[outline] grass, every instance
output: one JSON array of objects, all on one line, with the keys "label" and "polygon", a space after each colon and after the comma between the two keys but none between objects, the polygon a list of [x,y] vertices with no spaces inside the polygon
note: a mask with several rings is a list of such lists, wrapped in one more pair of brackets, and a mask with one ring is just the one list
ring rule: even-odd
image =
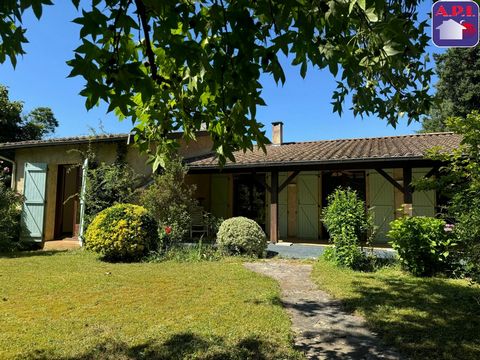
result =
[{"label": "grass", "polygon": [[437,278],[415,278],[393,267],[383,269],[373,273],[364,273],[338,268],[324,260],[319,260],[315,265],[312,277],[321,289],[325,290],[343,301],[348,310],[357,312],[365,318],[372,329],[385,339],[386,343],[396,346],[399,351],[414,359],[480,359],[480,288],[470,286],[466,281]]},{"label": "grass", "polygon": [[10,257],[0,257],[0,358],[43,359],[278,359],[297,359],[301,356],[291,348],[293,340],[288,317],[282,307],[278,304],[279,288],[275,281],[247,271],[238,260],[185,263],[176,262],[125,264],[102,263],[93,255],[83,251],[59,253],[32,252]]}]

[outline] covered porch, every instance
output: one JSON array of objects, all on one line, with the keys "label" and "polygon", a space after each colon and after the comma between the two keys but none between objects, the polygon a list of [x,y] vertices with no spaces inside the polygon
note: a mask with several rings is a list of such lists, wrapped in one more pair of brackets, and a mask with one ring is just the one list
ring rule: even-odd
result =
[{"label": "covered porch", "polygon": [[452,133],[438,133],[369,138],[327,140],[308,142],[283,142],[283,123],[275,122],[272,129],[272,144],[266,146],[266,153],[259,147],[247,152],[239,151],[234,153],[236,161],[228,161],[222,168],[218,164],[218,159],[212,154],[187,160],[190,181],[197,185],[197,198],[205,210],[218,217],[246,216],[255,220],[264,228],[272,243],[283,241],[295,241],[319,243],[329,240],[321,221],[322,208],[326,206],[328,196],[339,186],[355,189],[368,208],[372,209],[377,229],[376,244],[387,244],[386,234],[393,219],[406,215],[436,216],[439,205],[434,191],[416,191],[413,183],[420,178],[435,176],[442,163],[426,158],[428,151],[434,147],[450,151],[459,145],[460,138]]},{"label": "covered porch", "polygon": [[435,216],[437,201],[434,191],[422,192],[415,190],[411,183],[419,178],[433,176],[440,165],[429,160],[403,162],[396,161],[360,162],[356,163],[338,162],[327,164],[286,165],[247,169],[242,168],[215,170],[190,169],[189,181],[197,185],[197,198],[204,209],[218,217],[246,216],[255,220],[264,228],[272,243],[285,241],[299,243],[324,243],[328,241],[328,235],[321,221],[321,211],[327,204],[327,197],[339,186],[352,188],[373,212],[378,232],[375,241],[378,245],[385,244],[390,221],[405,215],[416,215]]}]

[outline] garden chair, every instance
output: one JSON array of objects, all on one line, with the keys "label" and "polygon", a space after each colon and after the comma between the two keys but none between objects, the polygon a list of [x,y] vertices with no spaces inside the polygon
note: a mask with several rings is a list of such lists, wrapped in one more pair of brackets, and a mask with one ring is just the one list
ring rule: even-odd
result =
[{"label": "garden chair", "polygon": [[204,212],[202,207],[195,207],[191,214],[190,239],[194,238],[194,234],[198,236],[206,235],[207,237],[209,234],[209,229],[208,225],[205,220]]}]

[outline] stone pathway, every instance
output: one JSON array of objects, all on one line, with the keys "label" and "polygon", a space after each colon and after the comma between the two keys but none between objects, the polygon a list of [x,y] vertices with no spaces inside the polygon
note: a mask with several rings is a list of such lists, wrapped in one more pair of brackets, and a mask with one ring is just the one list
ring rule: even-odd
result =
[{"label": "stone pathway", "polygon": [[367,329],[363,319],[343,311],[340,302],[333,299],[326,293],[318,289],[310,277],[312,265],[300,264],[285,260],[271,260],[262,262],[246,263],[245,267],[256,272],[273,278],[279,282],[281,289],[281,299],[290,316],[295,334],[295,346],[304,352],[308,359],[403,359],[395,351],[382,345],[376,335]]}]

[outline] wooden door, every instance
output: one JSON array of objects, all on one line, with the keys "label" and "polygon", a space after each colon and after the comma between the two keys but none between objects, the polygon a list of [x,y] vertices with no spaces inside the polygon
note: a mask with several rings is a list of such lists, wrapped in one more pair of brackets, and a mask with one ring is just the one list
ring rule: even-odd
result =
[{"label": "wooden door", "polygon": [[318,240],[319,207],[318,184],[318,175],[314,174],[301,174],[297,176],[297,191],[298,203],[297,226],[297,236],[301,239]]}]

